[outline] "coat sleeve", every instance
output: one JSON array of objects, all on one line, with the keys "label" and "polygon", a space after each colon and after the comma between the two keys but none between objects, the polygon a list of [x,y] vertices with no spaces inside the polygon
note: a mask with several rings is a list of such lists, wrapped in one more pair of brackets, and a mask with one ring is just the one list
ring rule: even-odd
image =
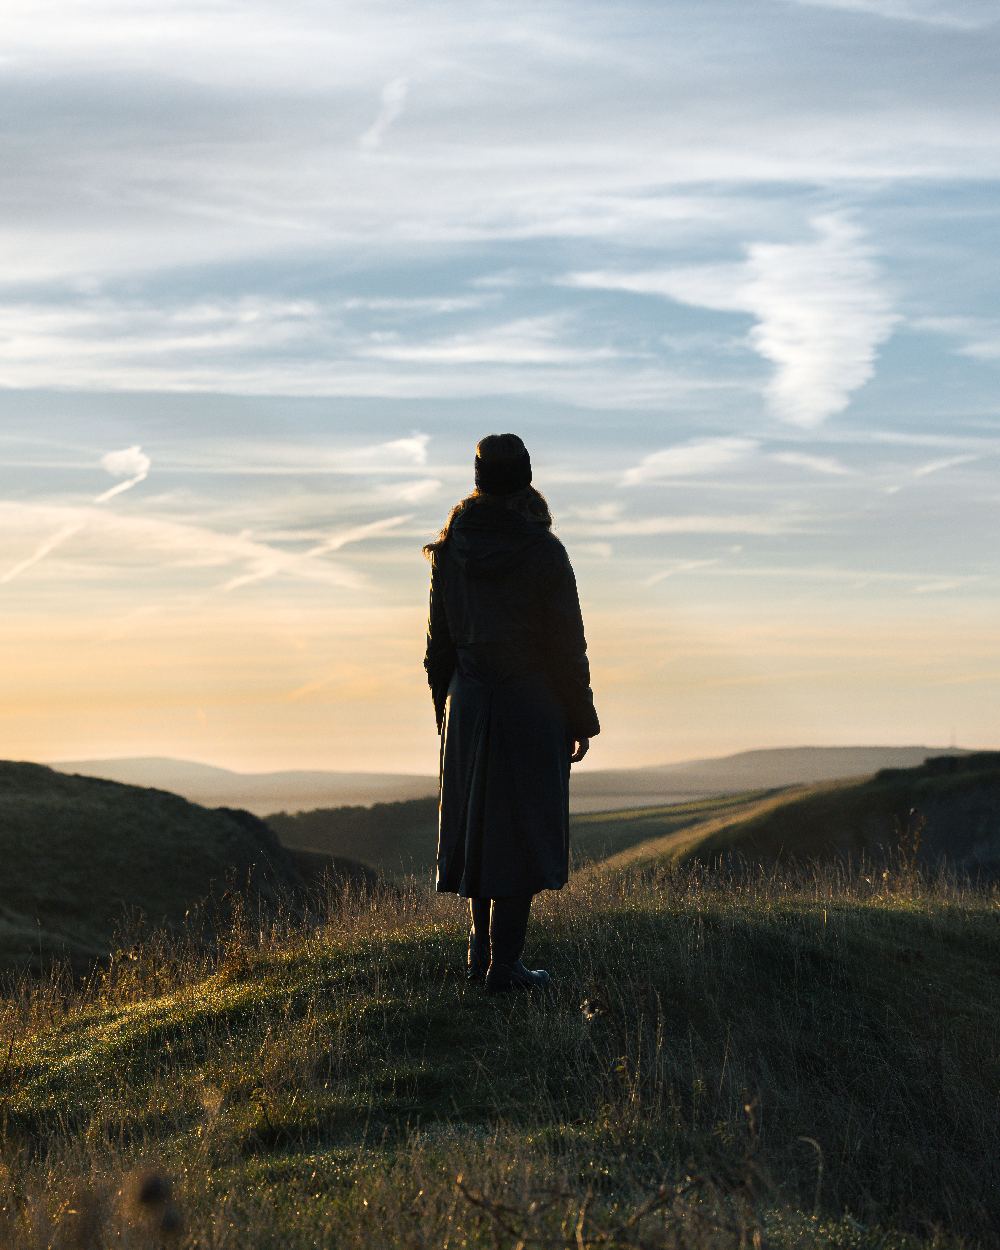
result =
[{"label": "coat sleeve", "polygon": [[584,628],[575,574],[565,549],[559,544],[550,575],[547,632],[550,669],[558,693],[567,711],[569,731],[575,739],[594,737],[601,731],[590,684],[590,672]]},{"label": "coat sleeve", "polygon": [[440,574],[436,558],[432,564],[424,666],[431,692],[438,731],[442,729],[447,691],[455,668],[456,652],[444,608],[444,600]]}]

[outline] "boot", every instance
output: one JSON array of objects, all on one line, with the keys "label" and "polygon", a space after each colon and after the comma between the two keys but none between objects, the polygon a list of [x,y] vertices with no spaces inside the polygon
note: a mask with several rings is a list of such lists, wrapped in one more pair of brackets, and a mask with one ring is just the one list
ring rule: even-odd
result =
[{"label": "boot", "polygon": [[481,982],[485,979],[489,963],[489,943],[490,899],[469,898],[469,906],[471,925],[469,936],[466,975],[470,981]]},{"label": "boot", "polygon": [[546,988],[552,983],[548,971],[527,969],[520,960],[524,947],[532,895],[498,898],[493,900],[490,924],[490,962],[485,981],[486,992],[492,994],[520,990],[532,990]]}]

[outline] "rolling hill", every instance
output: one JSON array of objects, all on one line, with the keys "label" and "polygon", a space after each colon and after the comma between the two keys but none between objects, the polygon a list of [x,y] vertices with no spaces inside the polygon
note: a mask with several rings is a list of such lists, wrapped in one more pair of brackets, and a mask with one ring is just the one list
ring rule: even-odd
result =
[{"label": "rolling hill", "polygon": [[[880,768],[917,766],[931,754],[963,753],[958,748],[902,747],[805,747],[748,751],[721,758],[697,760],[652,767],[601,769],[595,766],[600,757],[600,739],[589,760],[572,774],[571,811],[582,812],[678,803],[719,794],[731,794],[873,773]],[[50,765],[63,771],[101,777],[126,783],[167,789],[202,805],[239,807],[263,816],[276,811],[290,812],[426,798],[437,794],[437,778],[433,775],[325,771],[319,770],[242,773],[190,761],[150,757],[64,761]]]},{"label": "rolling hill", "polygon": [[180,923],[186,912],[211,892],[230,883],[269,903],[303,888],[321,865],[286,850],[268,826],[248,812],[231,809],[208,810],[170,793],[86,777],[72,777],[38,764],[0,762],[0,853],[3,887],[0,897],[0,969],[25,968],[37,971],[55,957],[68,956],[75,967],[82,970],[109,951],[122,920],[141,916],[149,925]]},{"label": "rolling hill", "polygon": [[[827,860],[865,856],[880,861],[899,850],[900,831],[919,834],[913,850],[917,861],[931,866],[944,860],[951,867],[992,878],[1000,877],[1000,752],[931,758],[915,769],[885,769],[862,781],[848,780],[787,789],[768,796],[748,796],[729,811],[716,812],[681,829],[664,827],[653,836],[609,857],[602,870],[666,859],[714,861],[721,857],[738,856],[750,862],[767,864],[782,860]],[[627,827],[640,819],[639,813],[606,814]],[[919,813],[921,828],[910,814]]]}]

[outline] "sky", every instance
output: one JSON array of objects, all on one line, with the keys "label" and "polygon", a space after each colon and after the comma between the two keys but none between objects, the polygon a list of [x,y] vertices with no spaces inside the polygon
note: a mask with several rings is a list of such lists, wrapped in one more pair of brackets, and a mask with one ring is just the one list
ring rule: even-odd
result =
[{"label": "sky", "polygon": [[252,771],[295,767],[435,773],[438,745],[422,664],[429,569],[419,550],[471,486],[474,443],[487,432],[519,432],[578,576],[601,726],[585,768],[652,764],[765,746],[906,743],[999,747],[1000,309],[1000,0],[672,0],[671,4],[454,0],[156,0],[5,0],[0,18],[0,649],[0,756],[39,761],[162,754]]}]

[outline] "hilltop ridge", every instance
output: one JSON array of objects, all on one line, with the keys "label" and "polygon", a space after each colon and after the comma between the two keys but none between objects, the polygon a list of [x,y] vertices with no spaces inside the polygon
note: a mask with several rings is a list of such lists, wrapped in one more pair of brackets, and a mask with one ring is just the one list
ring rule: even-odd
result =
[{"label": "hilltop ridge", "polygon": [[302,889],[306,881],[296,860],[264,822],[246,811],[205,809],[169,792],[63,773],[35,763],[0,761],[0,863],[3,867],[3,891],[0,912],[0,968],[42,969],[53,959],[67,957],[82,971],[108,952],[121,924],[137,920],[146,925],[176,924],[213,890],[233,886],[269,903]]}]

